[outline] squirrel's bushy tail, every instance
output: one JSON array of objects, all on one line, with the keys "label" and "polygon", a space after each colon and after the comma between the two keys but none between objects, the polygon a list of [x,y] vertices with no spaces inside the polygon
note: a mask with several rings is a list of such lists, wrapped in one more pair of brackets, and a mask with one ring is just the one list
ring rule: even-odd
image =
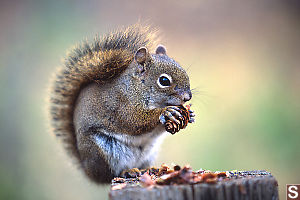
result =
[{"label": "squirrel's bushy tail", "polygon": [[124,69],[126,69],[133,60],[134,54],[138,49],[139,47],[144,46],[150,49],[155,45],[155,32],[148,26],[134,25],[127,28],[119,30],[113,33],[108,34],[103,37],[98,37],[91,42],[86,42],[78,47],[75,47],[67,57],[64,65],[56,74],[54,82],[51,89],[50,104],[50,113],[52,125],[55,134],[62,139],[67,150],[74,156],[79,159],[80,159],[77,149],[77,145],[75,132],[73,124],[73,113],[76,101],[81,89],[88,84],[94,82],[105,82],[121,74]]}]

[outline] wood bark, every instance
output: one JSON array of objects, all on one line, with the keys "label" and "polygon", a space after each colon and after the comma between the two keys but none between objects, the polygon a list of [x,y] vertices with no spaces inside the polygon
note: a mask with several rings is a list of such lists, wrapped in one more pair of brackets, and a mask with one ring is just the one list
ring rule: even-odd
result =
[{"label": "wood bark", "polygon": [[270,174],[264,171],[247,171],[243,172],[239,172],[241,176],[234,177],[229,180],[224,181],[220,181],[214,184],[201,183],[192,185],[171,185],[148,187],[142,187],[138,184],[131,185],[119,190],[111,190],[109,194],[109,199],[112,200],[274,200],[278,199],[278,184],[275,178]]}]

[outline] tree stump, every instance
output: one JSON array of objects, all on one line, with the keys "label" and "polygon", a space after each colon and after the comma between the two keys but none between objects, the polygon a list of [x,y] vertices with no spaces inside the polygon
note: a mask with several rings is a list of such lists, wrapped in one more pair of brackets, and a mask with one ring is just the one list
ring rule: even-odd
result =
[{"label": "tree stump", "polygon": [[154,182],[156,184],[145,185],[145,181],[141,185],[141,178],[130,179],[126,179],[120,183],[116,181],[112,183],[112,188],[109,194],[109,199],[112,200],[183,200],[241,200],[239,199],[248,200],[274,200],[278,199],[278,184],[275,178],[267,171],[260,170],[260,171],[239,171],[226,172],[228,176],[219,178],[216,176],[218,180],[214,182],[210,181],[189,182],[190,184],[180,184],[180,181],[167,182],[167,185],[159,185]]}]

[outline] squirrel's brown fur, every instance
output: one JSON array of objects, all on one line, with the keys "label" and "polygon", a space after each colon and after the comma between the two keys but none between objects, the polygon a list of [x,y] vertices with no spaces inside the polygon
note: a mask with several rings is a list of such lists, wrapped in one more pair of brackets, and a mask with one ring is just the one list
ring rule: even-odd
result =
[{"label": "squirrel's brown fur", "polygon": [[179,126],[182,116],[177,107],[182,105],[192,97],[188,75],[180,65],[166,54],[166,48],[160,44],[153,53],[149,53],[148,49],[152,49],[155,38],[155,32],[146,27],[135,25],[125,29],[121,30],[96,39],[90,43],[85,43],[73,50],[66,60],[64,65],[56,75],[50,103],[52,120],[54,131],[63,141],[68,151],[76,158],[86,175],[93,181],[97,183],[108,183],[113,177],[118,176],[124,171],[134,167],[139,168],[149,167],[157,155],[158,147],[165,132],[165,123],[170,120]]},{"label": "squirrel's brown fur", "polygon": [[149,27],[145,27],[140,25],[135,25],[107,35],[101,38],[97,38],[90,44],[86,42],[73,50],[67,58],[63,67],[57,72],[54,85],[52,90],[51,103],[51,116],[54,129],[54,133],[62,139],[67,150],[79,160],[79,153],[77,147],[76,137],[73,122],[73,115],[75,103],[81,89],[88,84],[94,82],[101,82],[108,81],[122,73],[123,70],[127,68],[132,61],[135,53],[139,47],[143,46],[152,49],[155,42],[155,31],[152,31]]}]

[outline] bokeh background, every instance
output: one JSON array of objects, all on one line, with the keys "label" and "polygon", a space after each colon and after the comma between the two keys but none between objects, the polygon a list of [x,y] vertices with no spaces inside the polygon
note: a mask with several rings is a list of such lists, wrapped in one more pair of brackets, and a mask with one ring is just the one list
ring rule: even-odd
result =
[{"label": "bokeh background", "polygon": [[259,0],[243,1],[236,0],[160,1],[71,1],[66,0],[48,1],[0,1],[0,168],[0,199],[106,199],[110,187],[91,184],[73,164],[64,151],[58,141],[49,131],[46,119],[46,102],[50,78],[68,49],[86,38],[93,38],[96,33],[103,34],[121,26],[133,24],[139,21],[149,23],[160,29],[162,42],[167,48],[168,55],[176,59],[189,72],[191,79],[191,86],[195,89],[192,101],[194,109],[197,115],[195,123],[176,135],[167,137],[163,144],[156,165],[174,163],[182,165],[189,163],[195,170],[201,168],[213,170],[242,170],[267,169],[278,179],[281,199],[285,199],[285,183],[300,183],[300,65],[300,1]]}]

